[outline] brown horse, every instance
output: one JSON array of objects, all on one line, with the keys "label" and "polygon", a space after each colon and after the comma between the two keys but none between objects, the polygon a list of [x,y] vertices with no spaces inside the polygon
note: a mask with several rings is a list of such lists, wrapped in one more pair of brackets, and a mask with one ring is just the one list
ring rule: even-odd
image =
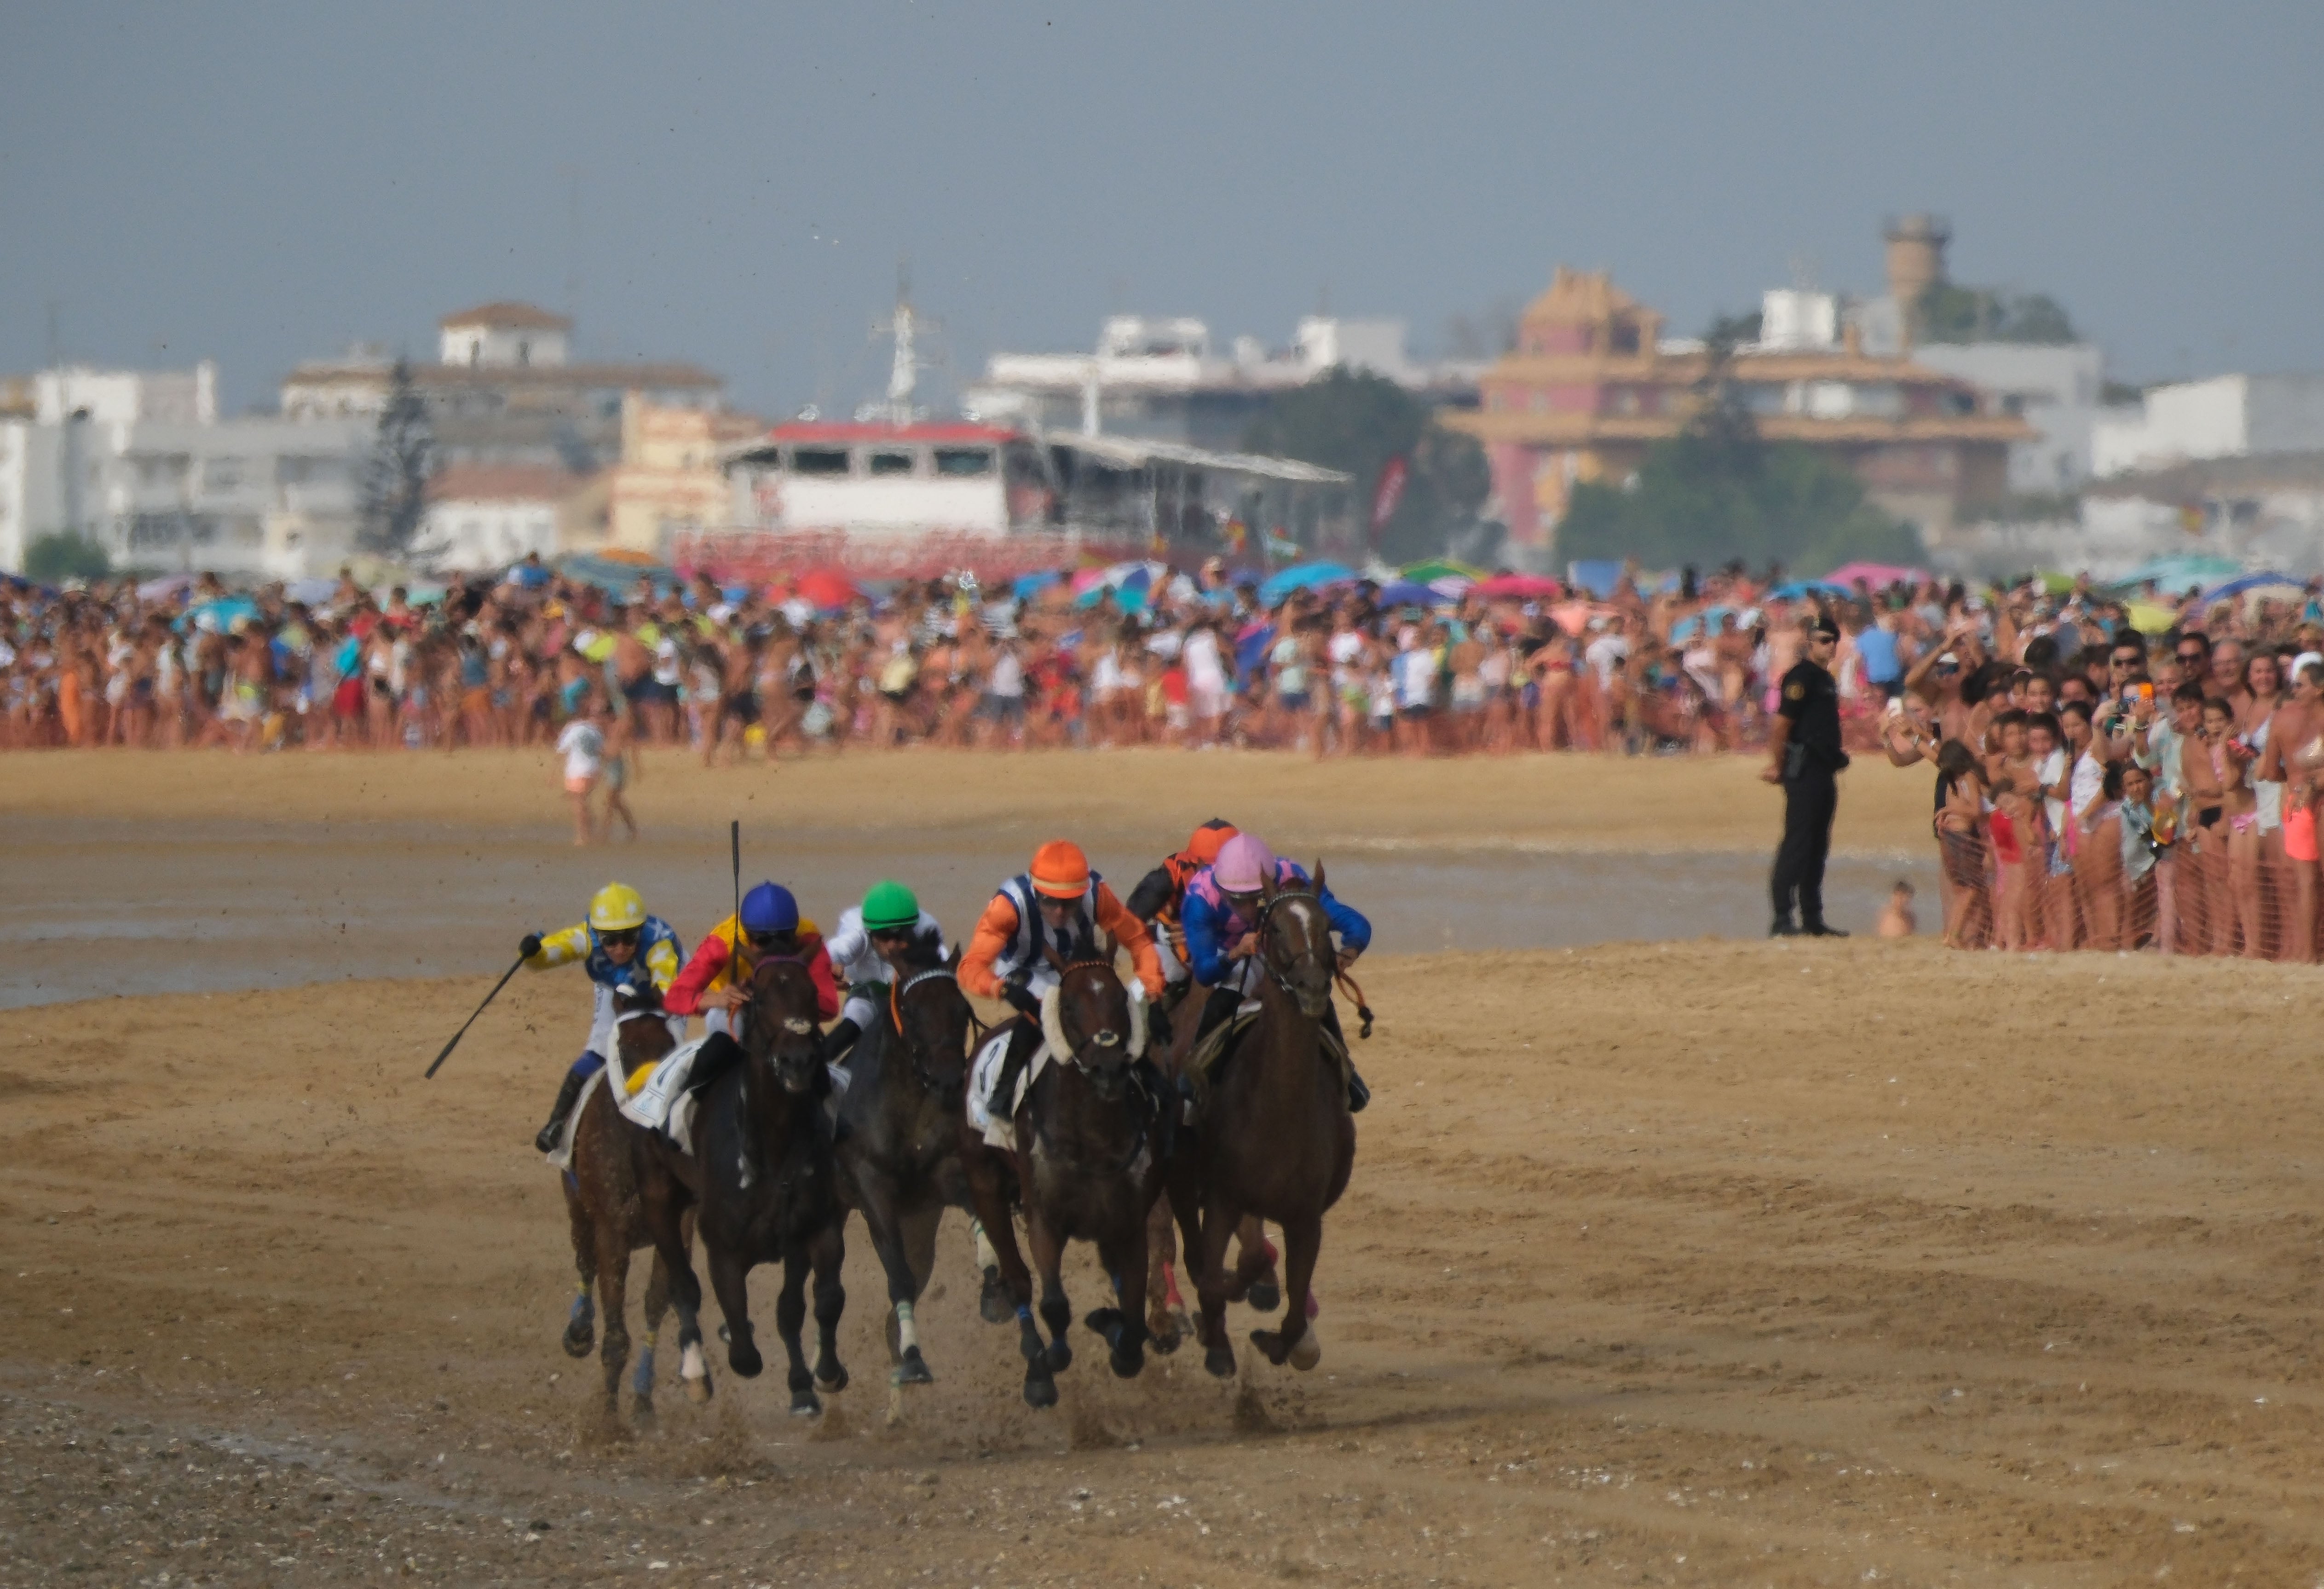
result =
[{"label": "brown horse", "polygon": [[1172,1164],[1173,1203],[1190,1253],[1195,1255],[1206,1369],[1228,1378],[1237,1371],[1222,1318],[1231,1280],[1224,1264],[1227,1244],[1243,1219],[1253,1215],[1279,1224],[1286,1236],[1286,1304],[1280,1330],[1253,1330],[1250,1339],[1275,1364],[1312,1369],[1321,1354],[1307,1317],[1311,1283],[1321,1242],[1323,1217],[1344,1191],[1354,1162],[1355,1131],[1341,1068],[1323,1041],[1336,963],[1329,921],[1320,901],[1325,874],[1319,861],[1310,888],[1281,890],[1266,878],[1253,937],[1260,968],[1260,1016],[1218,1070],[1198,1132],[1181,1139]]},{"label": "brown horse", "polygon": [[[1179,1253],[1173,1212],[1175,1208],[1167,1186],[1148,1220],[1148,1327],[1156,1349],[1167,1355],[1175,1351],[1193,1327],[1185,1309],[1174,1267]],[[1227,1300],[1231,1303],[1246,1303],[1259,1312],[1272,1312],[1282,1301],[1276,1248],[1266,1238],[1263,1223],[1256,1215],[1245,1217],[1237,1229],[1237,1261],[1229,1279]],[[1170,1041],[1157,1056],[1158,1068],[1174,1085],[1193,1054],[1200,1011],[1210,990],[1196,984],[1177,1005],[1184,1015],[1174,1024]],[[1199,1249],[1190,1248],[1189,1258],[1199,1256]]]},{"label": "brown horse", "polygon": [[[612,1090],[625,1074],[666,1054],[674,1042],[663,1018],[641,1009],[618,1024],[621,1039],[604,1083],[592,1088],[574,1129],[570,1170],[563,1176],[576,1265],[582,1284],[561,1342],[568,1355],[585,1359],[592,1349],[595,1322],[590,1287],[595,1286],[605,1316],[602,1351],[606,1415],[617,1415],[619,1381],[631,1347],[625,1316],[627,1280],[632,1252],[654,1245],[644,1214],[632,1161],[631,1135],[636,1128],[619,1113]],[[646,1331],[632,1382],[635,1419],[642,1426],[653,1421],[652,1391],[656,1337],[671,1300],[669,1270],[657,1252],[642,1300]],[[695,1399],[707,1399],[707,1377],[685,1382]],[[693,1232],[689,1218],[681,1237],[690,1246]]]},{"label": "brown horse", "polygon": [[[690,1156],[655,1133],[637,1132],[640,1190],[648,1224],[671,1274],[673,1301],[680,1311],[682,1345],[699,1336],[694,1317],[702,1291],[680,1237],[684,1211],[693,1206],[727,1332],[730,1367],[747,1379],[764,1368],[749,1315],[746,1274],[758,1264],[780,1262],[785,1272],[776,1308],[776,1326],[787,1351],[792,1413],[807,1417],[822,1410],[814,1384],[836,1392],[849,1382],[835,1337],[844,1304],[843,1221],[828,1129],[819,1116],[828,1079],[819,1056],[816,991],[806,964],[794,957],[761,960],[749,974],[741,1042],[720,1033],[706,1040],[696,1061],[700,1084]],[[819,1355],[811,1375],[802,1351],[806,1275],[813,1268]]]},{"label": "brown horse", "polygon": [[[1065,1246],[1071,1238],[1094,1242],[1119,1302],[1090,1312],[1084,1323],[1108,1341],[1111,1370],[1120,1377],[1135,1377],[1144,1365],[1147,1217],[1161,1188],[1163,1115],[1132,1072],[1144,1047],[1144,1008],[1133,1005],[1108,952],[1097,957],[1058,966],[1060,983],[1044,1014],[1051,1060],[1028,1089],[1014,1118],[1015,1151],[1006,1156],[988,1148],[972,1129],[964,1132],[962,1161],[1020,1325],[1020,1352],[1028,1364],[1024,1396],[1037,1409],[1056,1404],[1055,1373],[1071,1366],[1071,1309],[1059,1273]],[[1010,1182],[1020,1194],[1029,1243],[1041,1276],[1040,1318],[1051,1334],[1046,1346],[1031,1315],[1031,1274],[1017,1245],[1005,1199]]]}]

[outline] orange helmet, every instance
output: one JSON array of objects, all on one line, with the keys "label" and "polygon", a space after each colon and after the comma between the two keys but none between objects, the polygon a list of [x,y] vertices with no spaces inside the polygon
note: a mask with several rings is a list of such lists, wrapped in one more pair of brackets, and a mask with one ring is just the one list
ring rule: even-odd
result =
[{"label": "orange helmet", "polygon": [[1237,836],[1240,830],[1222,818],[1213,818],[1193,831],[1185,852],[1198,867],[1210,865],[1215,861],[1220,849],[1230,840]]},{"label": "orange helmet", "polygon": [[1036,892],[1053,898],[1079,899],[1090,886],[1090,868],[1085,854],[1077,845],[1066,840],[1054,840],[1042,844],[1034,853],[1028,877]]}]

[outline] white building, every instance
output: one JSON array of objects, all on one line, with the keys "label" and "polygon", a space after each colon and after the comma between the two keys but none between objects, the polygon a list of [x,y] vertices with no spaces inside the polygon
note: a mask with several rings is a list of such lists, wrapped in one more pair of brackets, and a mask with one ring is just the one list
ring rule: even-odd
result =
[{"label": "white building", "polygon": [[1101,433],[1230,451],[1240,447],[1244,432],[1277,393],[1303,385],[1337,365],[1369,372],[1443,400],[1473,405],[1483,363],[1415,364],[1406,354],[1406,327],[1402,320],[1306,317],[1298,323],[1289,349],[1270,349],[1255,337],[1238,337],[1224,354],[1213,347],[1209,328],[1201,319],[1123,316],[1104,321],[1094,351],[1085,354],[994,354],[988,361],[985,378],[963,393],[963,411],[983,423],[1093,435]]},{"label": "white building", "polygon": [[280,578],[328,571],[351,550],[358,504],[359,473],[374,435],[370,420],[296,422],[272,418],[217,419],[215,368],[206,363],[190,372],[50,371],[33,377],[33,418],[0,422],[0,568],[21,572],[31,542],[66,530],[97,540],[118,568],[209,570]]},{"label": "white building", "polygon": [[2095,435],[2102,411],[2100,404],[2105,381],[2103,351],[2093,345],[1995,343],[1949,344],[1929,343],[1914,349],[1914,362],[1966,380],[1995,394],[2002,410],[2023,418],[2038,433],[2035,439],[2011,446],[2008,483],[2013,492],[2027,495],[2070,495],[2079,491],[2095,471]]},{"label": "white building", "polygon": [[499,301],[448,315],[439,321],[439,360],[442,364],[477,367],[553,367],[566,364],[571,319],[521,302]]},{"label": "white building", "polygon": [[2324,450],[2324,375],[2233,374],[2151,388],[2138,409],[2111,411],[2098,421],[2093,439],[2093,472],[2100,476],[2164,468],[2191,461],[2273,454]]},{"label": "white building", "polygon": [[517,561],[530,553],[548,558],[558,553],[559,510],[581,485],[584,478],[552,467],[518,465],[456,465],[443,471],[430,482],[428,507],[413,545],[413,557],[429,567],[474,572]]}]

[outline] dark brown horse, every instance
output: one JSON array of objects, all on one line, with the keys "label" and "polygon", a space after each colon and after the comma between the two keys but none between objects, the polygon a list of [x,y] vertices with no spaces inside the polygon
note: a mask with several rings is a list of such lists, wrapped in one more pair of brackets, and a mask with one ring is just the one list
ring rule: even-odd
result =
[{"label": "dark brown horse", "polygon": [[[680,1310],[682,1344],[701,1289],[679,1237],[685,1209],[698,1206],[699,1229],[727,1331],[730,1367],[747,1379],[764,1368],[749,1315],[746,1274],[758,1264],[779,1262],[785,1272],[775,1322],[788,1357],[792,1412],[808,1416],[822,1410],[814,1386],[843,1390],[849,1377],[837,1355],[835,1331],[844,1306],[843,1218],[827,1128],[818,1117],[828,1080],[819,1056],[816,990],[806,965],[793,957],[760,960],[749,976],[741,1042],[721,1034],[706,1040],[695,1063],[711,1075],[698,1090],[690,1156],[659,1135],[639,1131],[639,1189],[658,1249],[670,1267],[673,1301]],[[811,1375],[802,1351],[806,1275],[813,1268],[819,1354]]]},{"label": "dark brown horse", "polygon": [[1133,1004],[1108,951],[1059,967],[1059,987],[1045,1004],[1044,1035],[1052,1057],[1028,1088],[1014,1119],[1015,1151],[1010,1157],[1042,1285],[1038,1311],[1051,1336],[1045,1346],[1030,1315],[1031,1279],[1003,1206],[979,1208],[1020,1322],[1020,1349],[1028,1364],[1025,1399],[1038,1408],[1055,1404],[1054,1374],[1071,1366],[1071,1309],[1059,1274],[1065,1245],[1074,1238],[1094,1243],[1119,1303],[1091,1311],[1084,1323],[1108,1341],[1111,1370],[1120,1378],[1138,1375],[1144,1364],[1147,1217],[1162,1186],[1162,1113],[1133,1072],[1145,1047],[1144,1006]]},{"label": "dark brown horse", "polygon": [[[602,1354],[606,1415],[617,1415],[619,1382],[632,1345],[626,1325],[626,1289],[632,1253],[654,1245],[640,1196],[632,1155],[632,1125],[618,1111],[613,1091],[627,1072],[660,1058],[675,1042],[659,1014],[641,1009],[616,1026],[622,1039],[604,1082],[592,1088],[574,1129],[570,1170],[563,1176],[576,1265],[582,1284],[561,1341],[567,1355],[580,1359],[589,1355],[595,1330],[590,1288],[594,1285],[604,1316]],[[643,1300],[646,1331],[632,1382],[635,1419],[641,1425],[651,1423],[656,1337],[671,1301],[670,1272],[658,1252],[653,1259]],[[687,1379],[687,1392],[700,1401],[709,1394],[706,1376]],[[680,1235],[689,1247],[693,1235],[690,1217]]]},{"label": "dark brown horse", "polygon": [[1327,1051],[1323,1034],[1336,962],[1328,918],[1320,901],[1324,874],[1319,861],[1311,889],[1278,890],[1271,877],[1263,884],[1253,951],[1260,962],[1260,1015],[1217,1071],[1198,1131],[1181,1139],[1172,1164],[1172,1199],[1190,1254],[1196,1254],[1205,1366],[1214,1374],[1230,1378],[1237,1370],[1222,1318],[1231,1279],[1224,1263],[1227,1244],[1243,1219],[1253,1215],[1277,1223],[1286,1235],[1286,1305],[1280,1330],[1253,1330],[1250,1339],[1274,1364],[1312,1369],[1321,1354],[1306,1314],[1324,1216],[1344,1190],[1352,1168],[1356,1137],[1341,1064]]},{"label": "dark brown horse", "polygon": [[960,1132],[973,1013],[954,977],[960,952],[940,960],[930,947],[920,963],[905,965],[855,1045],[847,1067],[850,1081],[839,1111],[843,1129],[836,1150],[842,1199],[862,1215],[888,1281],[888,1337],[896,1384],[920,1384],[934,1381],[918,1341],[913,1309],[932,1272],[936,1229],[945,1207],[972,1208],[970,1190],[960,1156]]}]

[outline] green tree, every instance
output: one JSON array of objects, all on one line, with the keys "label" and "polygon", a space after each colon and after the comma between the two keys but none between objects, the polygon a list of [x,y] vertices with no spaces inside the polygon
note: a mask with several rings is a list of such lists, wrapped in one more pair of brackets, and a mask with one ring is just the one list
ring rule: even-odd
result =
[{"label": "green tree", "polygon": [[97,540],[71,531],[60,531],[34,537],[26,547],[23,573],[28,579],[43,582],[55,582],[71,578],[92,580],[101,578],[111,572],[110,559],[104,547]]},{"label": "green tree", "polygon": [[1917,331],[1922,341],[1951,344],[1994,342],[2063,345],[2078,339],[2064,307],[2046,294],[2014,295],[1992,289],[1974,288],[1941,281],[1930,284],[1914,310]]},{"label": "green tree", "polygon": [[387,402],[382,412],[374,447],[364,472],[357,543],[363,549],[396,558],[407,552],[426,511],[428,484],[434,467],[435,445],[424,403],[412,381],[408,362],[399,358],[392,373]]},{"label": "green tree", "polygon": [[1409,472],[1402,498],[1380,537],[1379,549],[1390,561],[1406,562],[1443,553],[1454,536],[1474,532],[1478,510],[1490,492],[1490,474],[1481,449],[1473,439],[1438,427],[1427,405],[1388,379],[1341,366],[1277,397],[1244,434],[1246,451],[1298,460],[1345,472],[1352,477],[1353,509],[1362,525],[1369,527],[1372,491],[1389,459],[1404,456]]},{"label": "green tree", "polygon": [[1613,485],[1589,482],[1575,487],[1555,537],[1560,559],[1634,559],[1650,570],[1712,565],[1738,559],[1753,565],[1775,563],[1803,575],[1815,575],[1853,559],[1916,565],[1924,556],[1917,529],[1886,514],[1867,501],[1861,482],[1846,467],[1800,444],[1767,445],[1736,404],[1718,400],[1681,435],[1651,449],[1633,482]]}]

